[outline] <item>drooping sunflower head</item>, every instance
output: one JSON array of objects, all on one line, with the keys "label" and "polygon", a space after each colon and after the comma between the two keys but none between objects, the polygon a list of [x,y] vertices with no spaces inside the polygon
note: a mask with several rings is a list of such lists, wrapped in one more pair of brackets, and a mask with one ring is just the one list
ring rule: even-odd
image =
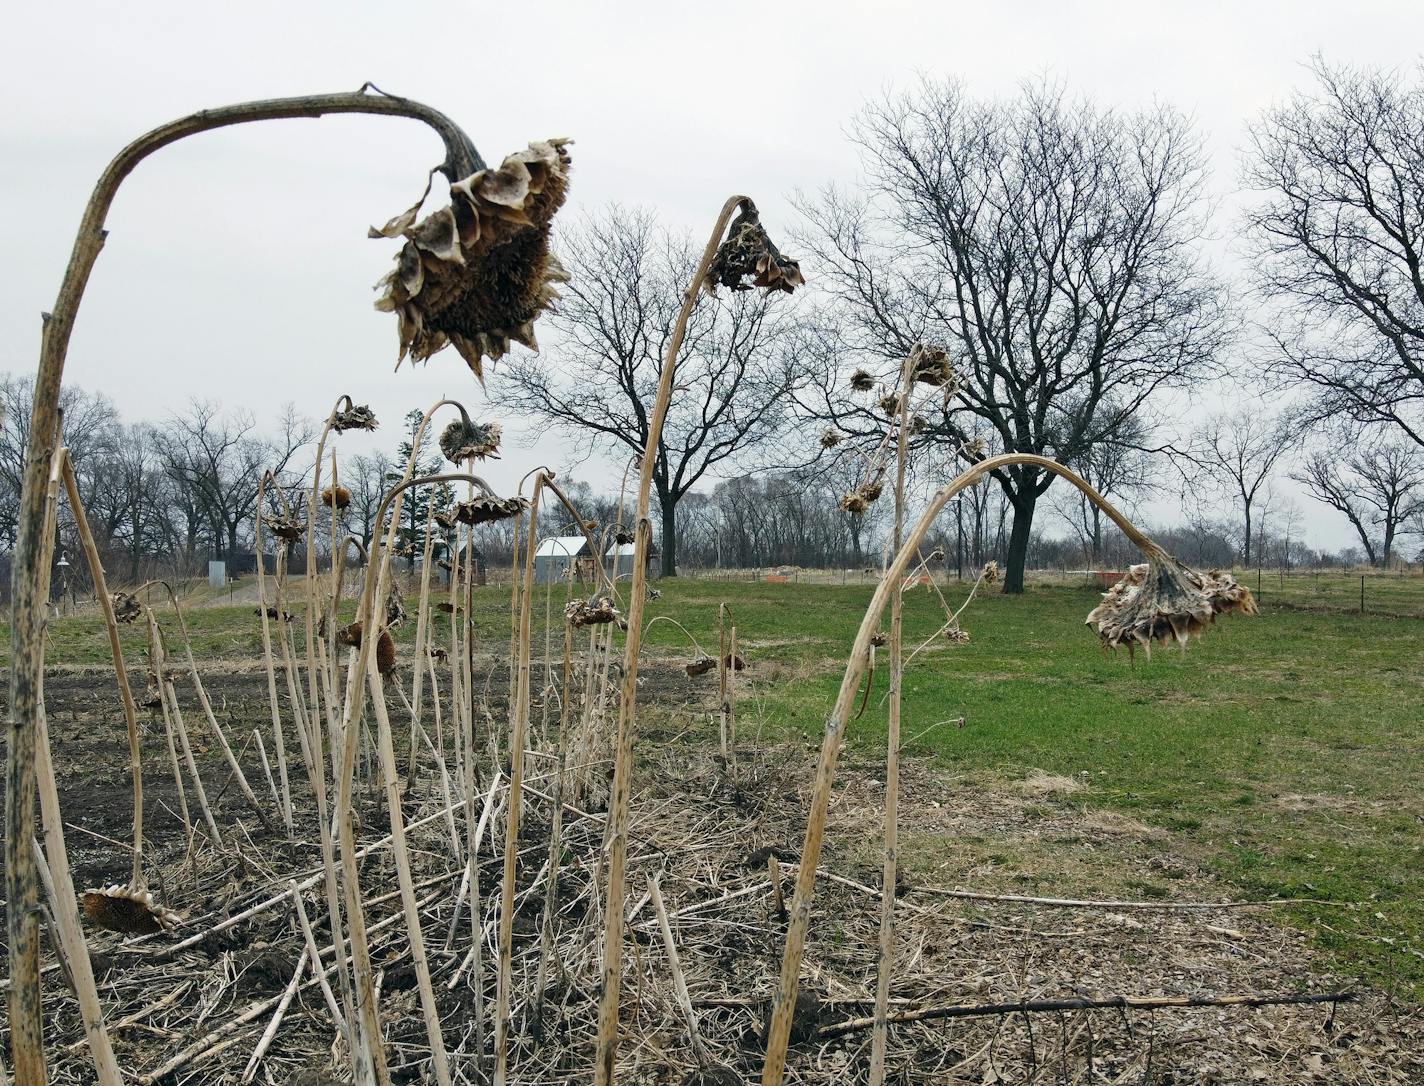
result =
[{"label": "drooping sunflower head", "polygon": [[912,381],[929,385],[933,387],[941,387],[949,384],[953,381],[955,374],[947,351],[942,348],[918,342],[912,349],[910,356],[910,377]]},{"label": "drooping sunflower head", "polygon": [[332,485],[323,489],[320,496],[322,503],[328,507],[338,511],[348,508],[352,499],[351,491],[346,487],[339,485]]},{"label": "drooping sunflower head", "polygon": [[379,284],[378,310],[397,313],[401,360],[424,361],[447,345],[453,345],[482,382],[484,358],[501,359],[513,341],[537,350],[533,323],[559,295],[553,285],[568,279],[549,246],[550,221],[566,199],[570,161],[566,138],[531,143],[527,149],[507,157],[498,169],[483,169],[450,186],[451,204],[416,222],[422,201],[369,234],[374,237],[406,237],[394,269]]},{"label": "drooping sunflower head", "polygon": [[820,444],[823,449],[830,449],[839,445],[843,441],[843,436],[840,432],[833,428],[828,428],[822,434],[820,438]]},{"label": "drooping sunflower head", "polygon": [[783,255],[770,239],[760,222],[758,211],[750,200],[744,200],[731,224],[709,267],[705,281],[708,291],[714,291],[720,284],[738,292],[756,287],[771,291],[791,292],[805,283],[797,261]]},{"label": "drooping sunflower head", "polygon": [[81,906],[85,918],[99,928],[129,934],[153,934],[173,931],[181,921],[178,914],[157,903],[148,891],[134,887],[115,884],[105,887],[85,890],[81,896]]},{"label": "drooping sunflower head", "polygon": [[875,378],[864,369],[856,369],[850,377],[849,382],[852,389],[858,392],[868,392],[873,390],[875,386]]},{"label": "drooping sunflower head", "polygon": [[442,431],[439,442],[442,453],[453,463],[457,464],[472,458],[483,459],[497,455],[502,435],[502,427],[498,422],[478,423],[461,418],[453,421]]},{"label": "drooping sunflower head", "polygon": [[123,624],[131,624],[141,616],[143,609],[141,604],[137,597],[129,593],[120,591],[111,594],[110,599],[116,622]]},{"label": "drooping sunflower head", "polygon": [[517,517],[527,509],[529,504],[526,498],[516,497],[505,499],[489,496],[479,496],[470,500],[458,503],[455,507],[455,517],[457,521],[472,526]]},{"label": "drooping sunflower head", "polygon": [[1102,602],[1087,616],[1086,623],[1096,629],[1106,646],[1150,649],[1154,642],[1184,644],[1193,636],[1202,633],[1218,614],[1237,613],[1249,615],[1257,613],[1257,605],[1250,591],[1221,570],[1201,574],[1160,549],[1148,552],[1148,562],[1132,566],[1126,575],[1104,594]]},{"label": "drooping sunflower head", "polygon": [[364,430],[371,431],[377,428],[378,423],[370,407],[366,405],[353,405],[334,413],[331,424],[333,430],[339,434],[351,430]]}]

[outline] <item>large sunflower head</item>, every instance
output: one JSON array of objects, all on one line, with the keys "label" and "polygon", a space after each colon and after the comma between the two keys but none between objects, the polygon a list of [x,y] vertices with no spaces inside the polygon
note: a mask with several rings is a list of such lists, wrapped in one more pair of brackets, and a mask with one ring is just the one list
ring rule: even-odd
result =
[{"label": "large sunflower head", "polygon": [[401,357],[423,362],[446,345],[453,345],[482,382],[482,359],[499,360],[514,341],[537,350],[533,323],[558,295],[553,284],[567,280],[566,274],[549,247],[550,221],[566,199],[570,159],[565,138],[531,143],[527,149],[507,157],[498,169],[483,169],[450,186],[451,204],[416,222],[422,201],[369,234],[374,237],[406,237],[395,267],[377,286],[382,292],[376,308],[397,313]]},{"label": "large sunflower head", "polygon": [[495,456],[499,448],[502,435],[502,426],[497,422],[479,423],[456,418],[445,428],[439,439],[439,446],[448,460],[457,464],[472,458],[482,459]]},{"label": "large sunflower head", "polygon": [[783,255],[770,239],[760,223],[758,210],[750,200],[744,200],[730,226],[726,238],[716,251],[705,280],[709,292],[720,285],[739,291],[757,287],[789,293],[805,283],[798,262]]},{"label": "large sunflower head", "polygon": [[1114,648],[1125,645],[1131,650],[1139,645],[1149,652],[1153,642],[1185,644],[1194,635],[1200,635],[1219,613],[1257,614],[1258,607],[1251,592],[1222,571],[1198,572],[1163,551],[1148,551],[1149,562],[1135,565],[1103,596],[1103,600],[1088,616],[1085,623],[1095,627],[1106,645]]}]

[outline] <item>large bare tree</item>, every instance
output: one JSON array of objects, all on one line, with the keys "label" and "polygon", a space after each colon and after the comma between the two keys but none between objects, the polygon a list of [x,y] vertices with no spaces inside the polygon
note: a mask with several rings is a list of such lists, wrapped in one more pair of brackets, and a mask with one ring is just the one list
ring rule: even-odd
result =
[{"label": "large bare tree", "polygon": [[[507,409],[571,431],[583,449],[638,454],[647,444],[650,405],[660,378],[665,351],[697,259],[690,243],[661,229],[650,213],[613,206],[576,224],[561,237],[561,255],[572,277],[551,322],[559,339],[552,350],[508,364],[496,378],[494,399]],[[662,568],[665,576],[677,573],[677,503],[710,472],[727,468],[778,434],[788,419],[788,395],[799,377],[793,354],[783,349],[789,303],[757,292],[722,293],[704,300],[696,307],[677,361],[676,388],[658,446],[653,481],[661,513]]]},{"label": "large bare tree", "polygon": [[1272,417],[1263,410],[1244,409],[1219,414],[1208,419],[1190,446],[1189,457],[1240,510],[1242,521],[1241,559],[1244,567],[1250,567],[1255,556],[1255,519],[1270,483],[1284,459],[1298,443],[1298,424],[1284,417]]},{"label": "large bare tree", "polygon": [[1357,445],[1347,454],[1339,453],[1339,445],[1317,451],[1307,458],[1295,478],[1307,488],[1311,496],[1344,514],[1355,531],[1371,563],[1387,569],[1394,554],[1396,540],[1409,523],[1424,513],[1424,454],[1414,444],[1396,439]]},{"label": "large bare tree", "polygon": [[1286,385],[1306,385],[1313,393],[1309,410],[1313,420],[1388,425],[1416,444],[1424,445],[1424,84],[1395,73],[1332,67],[1317,57],[1314,64],[1315,88],[1266,113],[1253,128],[1247,180],[1264,194],[1247,218],[1257,249],[1260,286],[1281,304],[1268,329],[1278,351],[1273,369]]},{"label": "large bare tree", "polygon": [[[1189,383],[1207,370],[1230,328],[1221,288],[1202,263],[1199,244],[1205,212],[1203,158],[1199,140],[1184,117],[1163,106],[1135,115],[1108,112],[1049,87],[1030,87],[1009,101],[975,101],[957,83],[924,81],[910,93],[891,95],[867,107],[852,126],[865,172],[865,191],[853,194],[832,188],[801,205],[812,226],[803,239],[816,255],[816,278],[834,297],[846,361],[875,360],[889,373],[916,341],[928,339],[948,347],[961,372],[961,409],[937,414],[928,433],[956,447],[984,429],[1007,451],[1044,454],[1072,462],[1095,445],[1112,442],[1160,391]],[[1036,504],[1054,477],[1030,467],[1012,467],[995,475],[1013,508],[1004,591],[1020,592]]]}]

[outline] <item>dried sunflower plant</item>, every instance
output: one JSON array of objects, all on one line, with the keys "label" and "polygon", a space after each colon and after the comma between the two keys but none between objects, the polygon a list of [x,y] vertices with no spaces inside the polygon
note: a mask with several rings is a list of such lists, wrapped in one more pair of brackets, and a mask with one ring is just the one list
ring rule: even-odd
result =
[{"label": "dried sunflower plant", "polygon": [[[852,648],[834,707],[826,723],[792,902],[777,991],[773,997],[761,1086],[779,1086],[783,1081],[816,877],[838,759],[884,611],[900,603],[907,572],[920,563],[922,542],[941,512],[956,495],[994,471],[1018,464],[1032,465],[1066,479],[1099,507],[1142,552],[1146,560],[1109,592],[1087,618],[1105,645],[1149,648],[1155,641],[1184,645],[1192,635],[1202,633],[1219,614],[1254,614],[1257,606],[1250,592],[1224,571],[1198,572],[1175,559],[1134,525],[1076,473],[1046,457],[1014,453],[981,459],[936,493],[908,533],[903,536],[874,593]],[[894,810],[889,798],[892,782],[887,780],[886,838],[880,961],[872,1051],[872,1080],[885,1081],[883,1034],[887,1020],[887,966],[893,933],[892,914],[894,857]],[[991,565],[981,572],[980,583],[997,579],[997,569]],[[893,729],[889,743],[892,759],[898,746]],[[957,630],[957,613],[944,628]],[[901,404],[902,421],[908,405]],[[899,688],[892,676],[892,692]]]},{"label": "dried sunflower plant", "polygon": [[[533,322],[551,301],[562,272],[549,247],[549,223],[566,196],[569,160],[566,140],[541,141],[488,170],[467,136],[443,114],[419,103],[364,87],[357,92],[249,102],[197,113],[152,130],[125,147],[99,178],[85,210],[55,306],[45,317],[13,566],[14,594],[5,839],[11,1073],[24,1086],[47,1081],[39,960],[41,882],[47,882],[99,1081],[120,1082],[98,1002],[68,875],[42,707],[45,606],[59,484],[71,490],[76,519],[83,520],[59,435],[58,400],[67,348],[80,304],[103,243],[108,211],[122,182],[140,162],[167,145],[204,131],[256,121],[353,113],[402,117],[426,123],[442,138],[446,156],[437,170],[450,182],[450,206],[420,221],[419,205],[373,233],[406,239],[394,270],[383,282],[379,305],[398,314],[400,353],[419,361],[451,343],[479,377],[483,357],[499,358],[513,341],[533,345]],[[318,638],[319,628],[334,634],[340,562],[324,594],[311,568],[316,505],[320,501],[332,511],[333,550],[344,558],[352,540],[337,541],[337,515],[350,496],[334,476],[322,486],[323,449],[319,449],[305,519],[287,510],[260,510],[258,526],[278,542],[279,556],[303,540],[309,565],[305,685],[289,622],[283,567],[272,600],[258,588],[280,789],[272,777],[260,733],[256,737],[283,822],[290,832],[294,808],[285,763],[284,717],[277,690],[278,654],[289,706],[319,809],[332,788],[341,864],[337,881],[326,811],[320,811],[332,936],[344,1002],[341,1043],[358,1084],[389,1082],[362,913],[350,799],[366,686],[370,688],[389,799],[396,785],[381,681],[389,660],[388,631],[349,647],[344,686],[336,667],[335,636]],[[156,621],[135,595],[108,597],[96,559],[91,556],[128,722],[135,799],[131,881],[91,892],[91,914],[113,927],[171,927],[172,914],[152,900],[144,884],[141,787],[135,707],[118,645],[116,622],[148,618],[152,680],[148,703],[162,710],[176,773],[173,723],[180,719]],[[391,818],[400,887],[421,1000],[430,1029],[432,1071],[438,1083],[452,1082],[440,1040],[396,796]],[[367,563],[356,619],[370,630],[390,587],[389,563],[395,516]],[[245,799],[265,822],[267,805],[258,802],[214,714],[173,599],[198,704]],[[500,502],[472,475],[435,477],[469,482],[468,523],[522,514],[524,503]],[[342,397],[322,434],[374,427],[374,414]],[[34,838],[36,781],[41,787],[49,864]],[[497,426],[464,445],[474,452],[498,441]],[[411,471],[386,497],[386,506],[417,482]],[[201,791],[185,730],[178,726],[193,783]],[[215,845],[220,834],[204,797],[201,803]],[[322,753],[327,748],[339,760],[328,777]],[[192,838],[181,774],[178,778],[190,843]],[[349,935],[353,969],[346,970],[345,935]],[[326,974],[312,961],[324,989]]]}]

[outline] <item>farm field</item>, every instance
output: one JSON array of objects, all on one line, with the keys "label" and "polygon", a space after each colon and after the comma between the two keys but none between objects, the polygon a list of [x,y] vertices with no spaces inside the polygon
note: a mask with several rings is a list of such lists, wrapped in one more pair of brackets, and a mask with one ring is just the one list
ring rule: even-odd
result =
[{"label": "farm field", "polygon": [[[1009,794],[1026,819],[1127,820],[1150,838],[1153,861],[1126,867],[1099,863],[1050,837],[1005,842],[990,832],[913,832],[902,842],[902,862],[913,878],[966,888],[1037,895],[1172,899],[1187,871],[1203,871],[1241,898],[1305,897],[1348,903],[1350,908],[1300,904],[1275,910],[1277,918],[1302,930],[1334,968],[1405,999],[1424,998],[1424,795],[1424,621],[1271,607],[1253,619],[1225,619],[1184,653],[1159,649],[1149,658],[1103,653],[1081,621],[1098,597],[1088,586],[1038,584],[1019,599],[984,590],[962,619],[972,640],[957,646],[934,642],[907,667],[903,751],[917,772],[905,803]],[[745,745],[800,748],[809,767],[870,587],[668,579],[648,613],[673,618],[714,652],[717,604],[729,603],[746,658],[738,735]],[[265,714],[258,621],[249,607],[208,606],[186,610],[197,656],[206,668],[245,671],[233,698],[251,694],[254,720]],[[655,711],[687,717],[687,727],[708,723],[716,679],[683,680],[675,665],[696,655],[682,630],[655,621],[646,635],[651,652],[671,665]],[[80,615],[54,621],[49,662],[62,673],[106,665],[107,639],[94,616]],[[884,675],[877,676],[863,717],[852,725],[844,774],[874,782],[884,755]],[[496,653],[508,638],[508,589],[479,589],[476,617]],[[942,613],[934,595],[922,587],[906,597],[906,644],[917,645],[936,631]],[[560,614],[563,588],[539,596],[533,642],[540,650],[544,609]],[[856,845],[867,871],[879,865],[877,840],[865,836]],[[114,716],[115,770],[122,781],[121,716]],[[127,653],[140,660],[140,630],[124,628]],[[94,671],[87,686],[107,694],[105,671]],[[414,635],[409,623],[397,636],[403,653]]]}]

